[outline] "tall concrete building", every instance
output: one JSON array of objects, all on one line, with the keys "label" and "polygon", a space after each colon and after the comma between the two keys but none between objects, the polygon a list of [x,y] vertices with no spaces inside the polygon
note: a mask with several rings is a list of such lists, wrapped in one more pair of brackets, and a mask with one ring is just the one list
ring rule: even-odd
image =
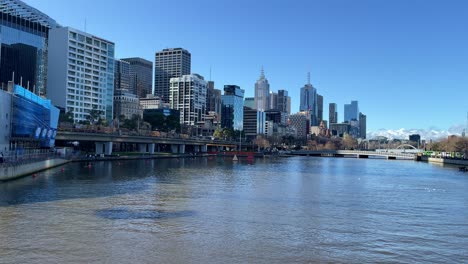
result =
[{"label": "tall concrete building", "polygon": [[313,126],[317,126],[318,124],[318,103],[317,92],[316,88],[314,88],[310,82],[310,74],[308,74],[308,83],[301,88],[300,97],[300,111],[308,111],[310,116],[310,120],[311,124],[309,125]]},{"label": "tall concrete building", "polygon": [[114,91],[123,90],[128,93],[130,90],[130,63],[126,61],[117,59],[115,60],[114,73]]},{"label": "tall concrete building", "polygon": [[289,116],[289,120],[290,126],[294,128],[296,131],[296,137],[302,139],[303,139],[307,137],[308,129],[308,121],[306,115],[305,115],[301,113],[297,113]]},{"label": "tall concrete building", "polygon": [[243,119],[244,99],[244,95],[245,91],[236,85],[224,85],[224,95],[222,95],[221,126],[223,128],[227,128],[242,131],[243,129]]},{"label": "tall concrete building", "polygon": [[114,76],[114,43],[96,36],[68,27],[62,27],[49,30],[48,77],[48,96],[55,105],[65,108],[66,112],[71,111],[75,122],[83,121],[87,120],[91,111],[94,110],[100,111],[103,117],[110,123],[113,118]]},{"label": "tall concrete building", "polygon": [[171,109],[175,109],[180,111],[180,123],[193,126],[205,120],[206,110],[206,97],[207,83],[202,76],[195,74],[191,74],[189,75],[184,75],[181,77],[170,79],[170,88],[169,101]]},{"label": "tall concrete building", "polygon": [[120,59],[129,63],[129,71],[130,81],[129,79],[130,86],[129,91],[134,94],[139,98],[144,98],[148,94],[152,94],[152,76],[153,66],[152,62],[138,57],[134,57],[130,58]]},{"label": "tall concrete building", "polygon": [[176,78],[180,77],[184,75],[190,75],[191,71],[191,54],[187,50],[180,48],[171,48],[163,50],[155,53],[155,65],[154,94],[159,97],[165,102],[169,102],[169,87],[171,78]]},{"label": "tall concrete building", "polygon": [[123,116],[126,119],[132,119],[134,115],[142,117],[142,111],[138,97],[132,93],[125,89],[117,89],[114,94],[114,120],[119,119]]},{"label": "tall concrete building", "polygon": [[49,38],[49,30],[59,26],[55,21],[43,13],[19,0],[0,0],[0,41],[1,45],[0,56],[0,88],[6,90],[9,81],[22,86],[38,95],[45,96],[46,94],[48,68],[47,64],[48,60]]},{"label": "tall concrete building", "polygon": [[366,139],[366,132],[367,134],[366,126],[367,128],[366,119],[366,115],[362,114],[364,113],[359,113],[359,137],[363,139]]},{"label": "tall concrete building", "polygon": [[329,124],[331,124],[338,123],[338,119],[337,104],[335,103],[330,103],[329,106]]},{"label": "tall concrete building", "polygon": [[323,119],[323,96],[318,94],[317,95],[317,107],[318,109],[317,114],[318,124],[320,124]]},{"label": "tall concrete building", "polygon": [[255,86],[255,103],[256,109],[260,111],[264,111],[270,109],[270,86],[267,79],[265,77],[264,71],[262,66],[261,73],[259,78],[260,79],[256,81]]},{"label": "tall concrete building", "polygon": [[345,104],[344,107],[344,122],[349,122],[354,119],[354,120],[358,120],[359,109],[358,105],[358,101],[351,101],[351,103],[349,104]]}]

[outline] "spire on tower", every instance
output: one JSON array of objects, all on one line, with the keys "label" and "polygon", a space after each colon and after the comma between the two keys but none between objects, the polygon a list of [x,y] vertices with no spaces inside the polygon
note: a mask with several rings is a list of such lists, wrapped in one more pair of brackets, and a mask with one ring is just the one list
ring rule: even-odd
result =
[{"label": "spire on tower", "polygon": [[310,72],[308,72],[307,77],[307,84],[311,85],[309,84],[311,84],[310,81]]},{"label": "spire on tower", "polygon": [[265,77],[263,65],[262,64],[261,71],[260,79],[265,79]]}]

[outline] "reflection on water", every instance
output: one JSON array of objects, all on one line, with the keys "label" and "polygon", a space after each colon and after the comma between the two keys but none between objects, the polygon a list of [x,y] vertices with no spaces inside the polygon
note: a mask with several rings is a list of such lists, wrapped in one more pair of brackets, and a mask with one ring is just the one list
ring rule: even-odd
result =
[{"label": "reflection on water", "polygon": [[43,172],[38,175],[0,184],[0,263],[85,262],[128,263],[188,263],[250,262],[259,263],[358,262],[468,262],[468,212],[466,208],[468,197],[468,175],[459,172],[455,169],[407,161],[295,157],[234,162],[226,158],[207,158],[75,163]]}]

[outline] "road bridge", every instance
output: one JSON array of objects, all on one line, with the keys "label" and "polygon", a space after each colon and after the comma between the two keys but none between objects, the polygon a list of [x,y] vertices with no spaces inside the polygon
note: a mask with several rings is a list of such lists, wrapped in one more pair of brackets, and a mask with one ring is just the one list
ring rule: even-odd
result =
[{"label": "road bridge", "polygon": [[180,153],[182,154],[186,152],[186,147],[189,146],[193,152],[198,152],[219,151],[236,148],[236,142],[217,140],[200,139],[196,138],[164,137],[149,136],[129,135],[122,135],[118,133],[96,133],[82,132],[58,131],[56,137],[56,141],[71,142],[90,142],[94,143],[96,154],[100,154],[111,155],[113,150],[114,144],[137,144],[139,152],[152,154],[156,152],[160,152],[162,146],[169,147],[171,153]]}]

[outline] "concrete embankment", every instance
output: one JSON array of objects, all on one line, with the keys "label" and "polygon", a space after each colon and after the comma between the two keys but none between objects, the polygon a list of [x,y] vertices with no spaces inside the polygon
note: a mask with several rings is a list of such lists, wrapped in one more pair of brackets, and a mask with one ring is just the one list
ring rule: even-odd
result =
[{"label": "concrete embankment", "polygon": [[468,160],[456,159],[441,158],[437,158],[427,157],[423,156],[422,158],[421,156],[421,161],[423,161],[431,163],[447,164],[463,166],[468,166]]},{"label": "concrete embankment", "polygon": [[49,169],[58,166],[62,165],[69,162],[69,160],[57,158],[53,159],[49,159],[25,164],[12,165],[8,166],[0,167],[0,181],[5,181],[14,179],[30,174]]}]

